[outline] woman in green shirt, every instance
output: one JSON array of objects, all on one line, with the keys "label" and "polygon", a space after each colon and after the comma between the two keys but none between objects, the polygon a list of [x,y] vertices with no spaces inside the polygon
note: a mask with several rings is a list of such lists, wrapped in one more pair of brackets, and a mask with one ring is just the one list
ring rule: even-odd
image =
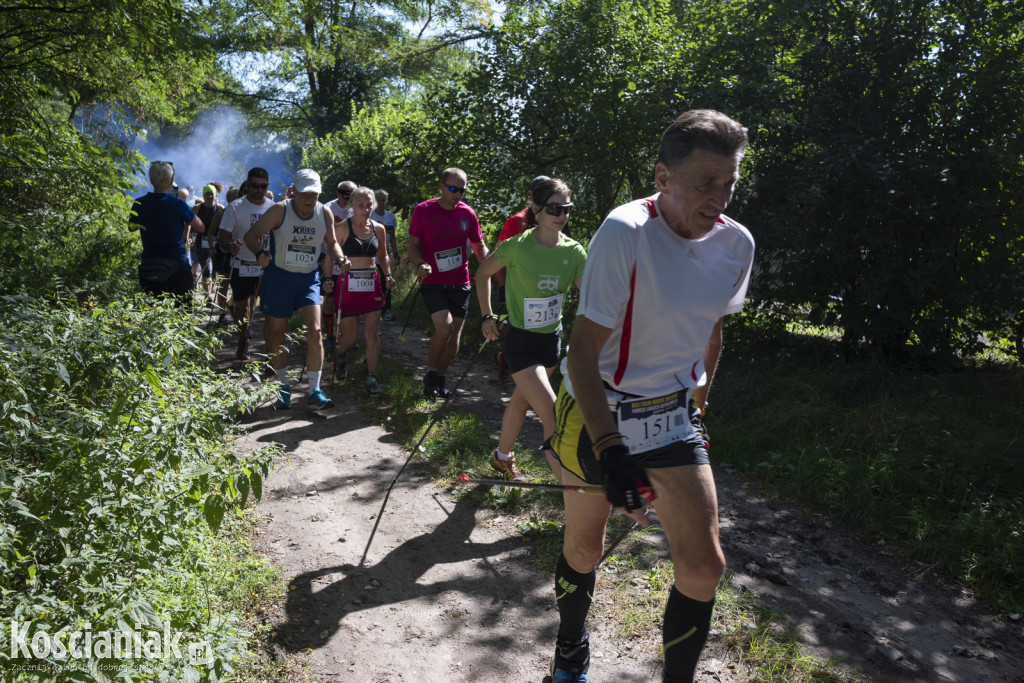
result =
[{"label": "woman in green shirt", "polygon": [[561,346],[561,325],[564,296],[574,284],[579,289],[586,260],[586,249],[563,233],[572,209],[571,191],[563,180],[555,178],[542,182],[534,189],[526,216],[526,231],[500,243],[478,268],[476,277],[477,293],[483,318],[482,331],[488,340],[497,340],[499,332],[497,316],[492,313],[490,277],[506,267],[506,300],[510,327],[504,341],[504,353],[511,370],[515,388],[505,411],[498,446],[492,455],[492,464],[505,478],[522,479],[511,450],[525,421],[527,408],[532,408],[541,420],[545,440],[553,434],[555,427],[554,405],[556,397],[549,380],[558,362]]}]

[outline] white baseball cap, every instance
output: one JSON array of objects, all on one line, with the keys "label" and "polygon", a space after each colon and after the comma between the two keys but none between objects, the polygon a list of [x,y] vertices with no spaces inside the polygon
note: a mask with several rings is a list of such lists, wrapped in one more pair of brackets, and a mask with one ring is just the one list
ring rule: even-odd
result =
[{"label": "white baseball cap", "polygon": [[300,169],[295,175],[293,179],[294,193],[313,192],[320,194],[322,191],[321,179],[318,173],[311,169]]}]

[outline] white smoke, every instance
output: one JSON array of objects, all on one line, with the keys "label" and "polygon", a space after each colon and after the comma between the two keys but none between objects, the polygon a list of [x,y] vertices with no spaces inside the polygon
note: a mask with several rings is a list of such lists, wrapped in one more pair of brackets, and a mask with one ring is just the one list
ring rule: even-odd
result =
[{"label": "white smoke", "polygon": [[218,201],[224,203],[226,191],[230,186],[240,186],[250,168],[261,167],[269,171],[270,187],[277,199],[283,198],[284,191],[290,185],[294,166],[289,157],[290,147],[283,139],[275,135],[250,129],[240,112],[228,106],[217,106],[203,112],[194,123],[186,138],[167,136],[149,139],[137,139],[139,152],[147,158],[137,189],[142,193],[149,187],[146,172],[149,162],[160,160],[173,162],[177,186],[188,188],[193,197],[201,198],[203,186],[214,180],[224,184],[225,191],[219,195]]}]

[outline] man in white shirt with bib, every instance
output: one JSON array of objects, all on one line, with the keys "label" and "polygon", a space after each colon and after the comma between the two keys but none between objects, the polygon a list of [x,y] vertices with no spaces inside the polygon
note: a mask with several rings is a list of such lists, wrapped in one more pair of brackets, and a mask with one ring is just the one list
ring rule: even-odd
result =
[{"label": "man in white shirt with bib", "polygon": [[663,133],[653,174],[658,194],[614,208],[592,239],[567,358],[567,374],[555,406],[557,430],[549,441],[563,485],[602,484],[607,498],[566,494],[564,548],[556,566],[555,583],[560,622],[550,679],[555,683],[586,682],[590,645],[585,623],[594,591],[595,568],[602,555],[606,523],[612,506],[634,513],[651,502],[669,541],[675,581],[666,606],[663,631],[664,683],[690,683],[709,632],[717,586],[726,566],[719,540],[717,497],[701,415],[722,345],[723,317],[742,309],[753,263],[754,241],[748,229],[725,215],[747,143],[746,129],[718,111],[699,110],[683,113]]}]

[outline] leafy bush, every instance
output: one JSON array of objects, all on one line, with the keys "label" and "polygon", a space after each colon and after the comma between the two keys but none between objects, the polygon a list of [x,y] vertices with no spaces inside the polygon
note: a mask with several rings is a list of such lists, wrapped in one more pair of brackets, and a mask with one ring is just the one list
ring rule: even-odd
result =
[{"label": "leafy bush", "polygon": [[[258,499],[274,453],[271,447],[240,455],[231,448],[236,413],[253,409],[271,389],[250,390],[233,375],[210,370],[214,339],[206,335],[191,316],[142,298],[115,301],[99,307],[50,306],[34,298],[0,296],[0,449],[4,454],[0,467],[0,644],[11,620],[31,624],[29,633],[83,630],[129,631],[168,622],[185,642],[208,641],[215,663],[205,670],[189,667],[186,659],[132,659],[117,662],[121,676],[143,681],[169,674],[189,680],[216,680],[228,672],[238,649],[238,629],[229,620],[192,603],[207,581],[197,550],[230,508],[243,506],[250,494]],[[107,680],[102,660],[88,659],[67,680]],[[7,669],[11,649],[0,645],[0,665]]]}]

